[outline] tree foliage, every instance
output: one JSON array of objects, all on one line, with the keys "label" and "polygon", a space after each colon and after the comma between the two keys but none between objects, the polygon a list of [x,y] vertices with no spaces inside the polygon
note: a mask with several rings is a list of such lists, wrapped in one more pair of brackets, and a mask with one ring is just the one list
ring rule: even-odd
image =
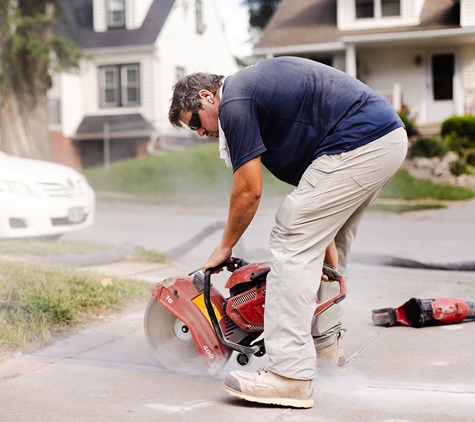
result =
[{"label": "tree foliage", "polygon": [[249,21],[250,26],[259,30],[263,30],[272,15],[277,8],[281,0],[244,0],[244,4],[248,7],[250,16]]},{"label": "tree foliage", "polygon": [[[46,93],[51,84],[51,72],[77,64],[81,56],[80,49],[69,40],[55,32],[55,21],[62,9],[60,0],[0,0],[0,124],[9,119],[11,123],[0,126],[0,148],[14,154],[40,158],[49,158],[49,140],[47,128]],[[28,119],[35,120],[34,124]],[[33,126],[38,126],[36,131]]]}]

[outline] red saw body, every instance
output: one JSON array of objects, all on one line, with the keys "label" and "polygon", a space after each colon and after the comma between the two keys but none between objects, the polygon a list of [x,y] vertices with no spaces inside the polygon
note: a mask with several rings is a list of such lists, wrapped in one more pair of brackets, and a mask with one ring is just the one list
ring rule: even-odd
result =
[{"label": "red saw body", "polygon": [[412,298],[397,308],[391,308],[377,309],[372,311],[372,317],[374,325],[387,327],[399,324],[419,328],[426,326],[452,324],[461,322],[465,320],[475,320],[475,302],[471,301],[467,301],[456,297],[442,297],[444,298],[424,299]]},{"label": "red saw body", "polygon": [[[241,260],[234,258],[232,264],[223,263],[232,273],[224,287],[231,293],[227,299],[210,283],[211,269],[204,274],[197,272],[187,276],[173,277],[158,283],[151,290],[152,297],[146,309],[144,323],[147,340],[158,361],[168,369],[195,372],[204,365],[211,375],[216,375],[228,361],[233,351],[238,351],[237,361],[242,365],[248,364],[252,355],[262,356],[266,353],[263,336],[266,287],[266,277],[270,270],[268,263],[256,263],[248,264]],[[331,267],[325,266],[324,272],[330,280],[338,282],[340,286],[339,295],[322,303],[317,303],[315,313],[317,315],[346,297],[346,287],[344,278]]]}]

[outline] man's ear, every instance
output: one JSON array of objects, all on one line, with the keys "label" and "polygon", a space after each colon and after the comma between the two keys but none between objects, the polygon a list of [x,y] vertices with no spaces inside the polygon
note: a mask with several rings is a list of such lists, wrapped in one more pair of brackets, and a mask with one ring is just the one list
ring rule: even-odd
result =
[{"label": "man's ear", "polygon": [[203,89],[201,90],[200,90],[198,94],[199,94],[200,98],[206,99],[209,96],[211,96],[212,99],[212,93],[210,91]]}]

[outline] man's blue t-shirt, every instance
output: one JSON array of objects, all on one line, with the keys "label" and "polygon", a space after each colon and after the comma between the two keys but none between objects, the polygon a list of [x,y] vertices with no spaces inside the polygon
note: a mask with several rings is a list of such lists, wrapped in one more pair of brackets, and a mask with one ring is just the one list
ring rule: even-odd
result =
[{"label": "man's blue t-shirt", "polygon": [[227,139],[234,171],[248,161],[260,155],[262,163],[279,179],[296,186],[304,172],[314,159],[325,154],[336,154],[352,150],[375,140],[403,125],[394,108],[380,95],[358,80],[334,68],[306,59],[291,57],[281,57],[263,61],[240,71],[225,80],[219,111],[220,122]]}]

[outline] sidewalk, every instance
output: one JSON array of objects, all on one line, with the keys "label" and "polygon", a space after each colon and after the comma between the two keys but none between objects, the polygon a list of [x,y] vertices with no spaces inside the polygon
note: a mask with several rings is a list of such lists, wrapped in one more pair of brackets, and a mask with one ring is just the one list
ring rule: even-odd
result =
[{"label": "sidewalk", "polygon": [[[371,312],[375,308],[397,307],[412,297],[423,298],[458,296],[467,300],[475,300],[475,274],[471,272],[428,270],[372,265],[352,261],[344,325],[348,330],[344,341],[349,373],[342,377],[318,377],[315,382],[315,406],[307,411],[252,404],[232,398],[221,390],[222,380],[227,372],[238,367],[233,356],[218,377],[171,373],[158,364],[149,349],[143,331],[143,315],[147,300],[132,304],[128,310],[102,322],[96,322],[76,333],[30,355],[15,355],[0,366],[0,421],[108,421],[213,421],[218,419],[256,421],[475,421],[475,322],[417,329],[403,326],[384,328],[372,325]],[[372,213],[364,220],[354,246],[354,254],[381,253],[428,262],[456,262],[474,260],[475,240],[475,200],[443,210],[399,215]],[[86,270],[155,282],[172,275],[185,274],[192,270],[179,261],[169,265],[144,264],[122,261],[113,264],[89,266]],[[266,364],[264,358],[256,358],[248,369],[253,370]]]}]

